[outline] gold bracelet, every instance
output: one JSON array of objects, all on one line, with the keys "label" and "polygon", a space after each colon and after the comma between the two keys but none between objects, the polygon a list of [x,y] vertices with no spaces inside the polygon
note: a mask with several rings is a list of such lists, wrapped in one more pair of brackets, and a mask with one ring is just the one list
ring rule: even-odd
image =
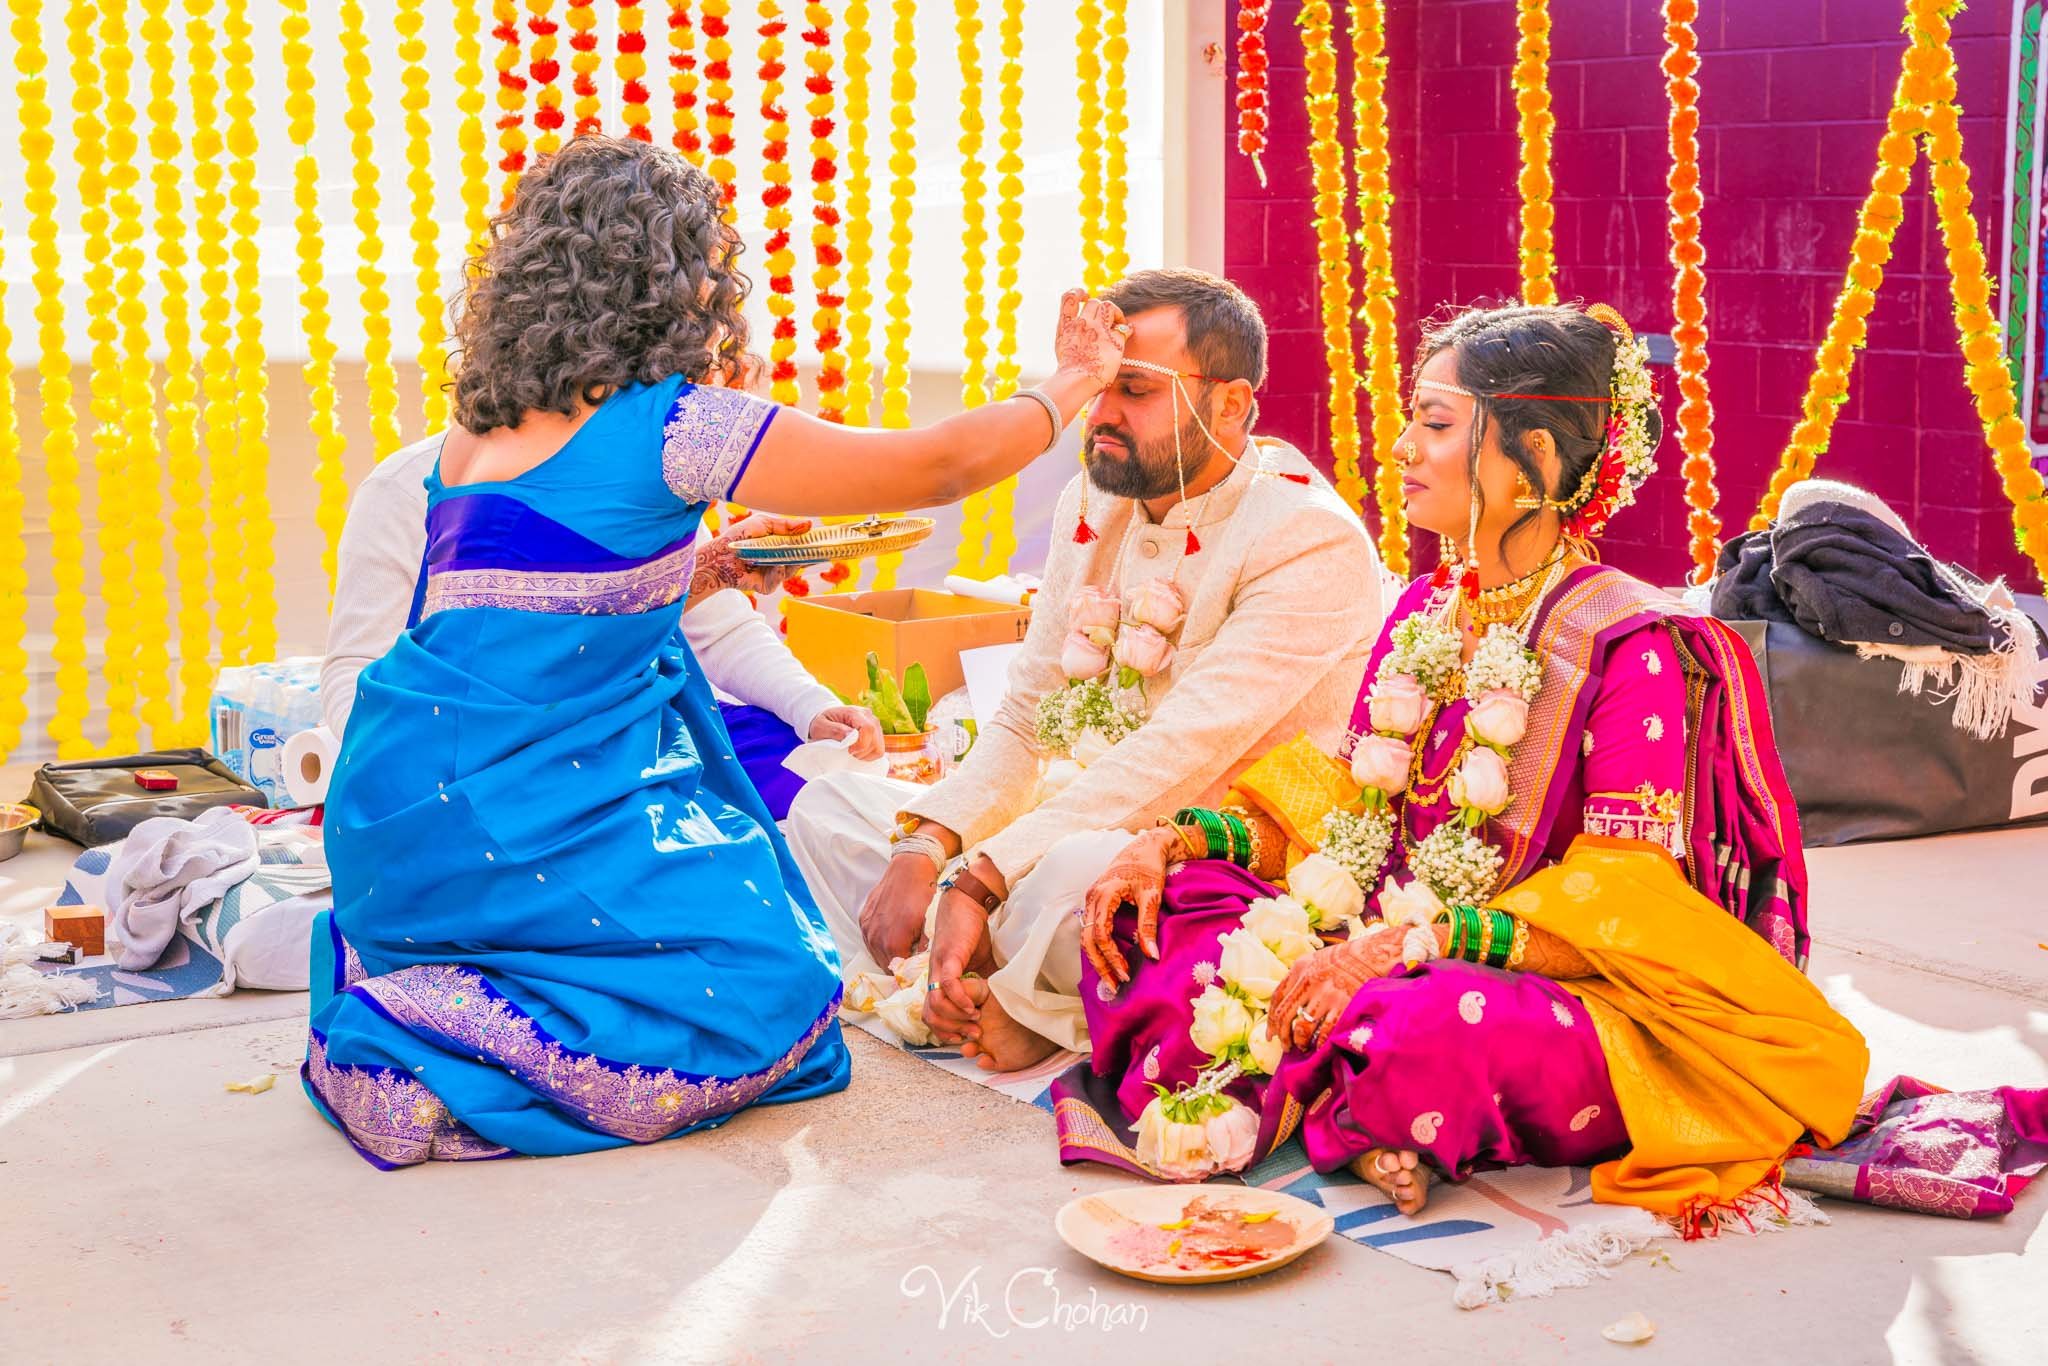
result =
[{"label": "gold bracelet", "polygon": [[1510,971],[1519,970],[1527,950],[1529,930],[1527,923],[1518,917],[1511,917],[1514,927],[1510,950],[1505,966]]},{"label": "gold bracelet", "polygon": [[1494,930],[1494,922],[1492,916],[1483,908],[1479,910],[1480,938],[1477,957],[1474,961],[1483,965],[1489,956]]},{"label": "gold bracelet", "polygon": [[1160,818],[1157,825],[1173,831],[1179,844],[1187,852],[1186,862],[1198,861],[1206,857],[1206,851],[1197,849],[1184,828],[1175,823],[1169,818]]},{"label": "gold bracelet", "polygon": [[1256,877],[1265,860],[1264,844],[1257,824],[1250,813],[1243,806],[1231,805],[1221,809],[1226,813],[1238,817],[1244,825],[1250,845],[1250,863],[1246,871],[1250,872]]}]

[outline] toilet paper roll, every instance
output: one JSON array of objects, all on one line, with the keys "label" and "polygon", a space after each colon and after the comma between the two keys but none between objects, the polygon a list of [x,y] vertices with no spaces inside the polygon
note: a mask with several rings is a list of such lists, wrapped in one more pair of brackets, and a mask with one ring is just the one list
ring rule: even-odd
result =
[{"label": "toilet paper roll", "polygon": [[323,726],[293,734],[284,747],[283,778],[287,795],[295,808],[321,805],[326,801],[333,768],[338,761],[339,743],[330,729]]}]

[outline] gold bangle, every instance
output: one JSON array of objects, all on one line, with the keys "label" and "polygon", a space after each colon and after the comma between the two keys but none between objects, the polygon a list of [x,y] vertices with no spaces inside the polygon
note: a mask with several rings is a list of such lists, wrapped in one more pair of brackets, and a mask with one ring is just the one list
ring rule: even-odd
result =
[{"label": "gold bangle", "polygon": [[1529,929],[1527,923],[1518,917],[1511,917],[1514,927],[1510,950],[1505,966],[1510,971],[1519,970],[1527,950]]},{"label": "gold bangle", "polygon": [[1489,956],[1494,929],[1494,922],[1491,916],[1482,908],[1479,912],[1480,940],[1476,962],[1484,964]]},{"label": "gold bangle", "polygon": [[1250,864],[1246,870],[1256,877],[1265,860],[1265,851],[1258,825],[1251,813],[1241,806],[1232,805],[1222,808],[1225,813],[1238,817],[1244,825],[1250,844]]},{"label": "gold bangle", "polygon": [[1199,861],[1206,856],[1206,851],[1197,849],[1186,830],[1168,818],[1160,818],[1156,825],[1172,831],[1181,848],[1186,851],[1186,861]]}]

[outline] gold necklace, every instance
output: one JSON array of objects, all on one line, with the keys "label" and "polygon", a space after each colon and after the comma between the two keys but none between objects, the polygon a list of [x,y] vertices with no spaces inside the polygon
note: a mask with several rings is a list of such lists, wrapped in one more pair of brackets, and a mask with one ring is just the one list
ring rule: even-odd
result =
[{"label": "gold necklace", "polygon": [[1557,550],[1533,571],[1509,583],[1481,590],[1467,608],[1470,624],[1476,634],[1494,625],[1507,625],[1519,620],[1544,590],[1549,572],[1569,555],[1570,547],[1560,541]]}]

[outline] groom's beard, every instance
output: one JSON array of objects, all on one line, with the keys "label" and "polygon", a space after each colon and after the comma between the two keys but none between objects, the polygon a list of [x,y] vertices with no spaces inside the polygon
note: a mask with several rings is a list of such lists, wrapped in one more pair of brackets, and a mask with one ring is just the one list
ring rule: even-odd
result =
[{"label": "groom's beard", "polygon": [[1210,454],[1207,441],[1193,415],[1180,428],[1178,459],[1173,435],[1139,444],[1128,429],[1114,426],[1096,426],[1089,429],[1084,450],[1084,464],[1092,484],[1106,494],[1138,500],[1155,500],[1177,493],[1185,482],[1195,481],[1207,467]]}]

